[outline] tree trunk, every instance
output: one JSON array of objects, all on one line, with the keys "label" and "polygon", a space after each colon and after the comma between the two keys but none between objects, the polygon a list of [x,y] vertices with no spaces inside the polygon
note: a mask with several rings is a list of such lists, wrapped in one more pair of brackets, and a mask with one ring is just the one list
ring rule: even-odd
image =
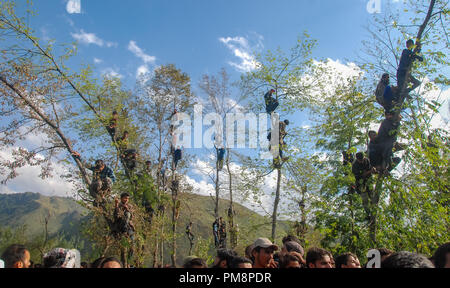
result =
[{"label": "tree trunk", "polygon": [[230,204],[229,208],[231,212],[229,216],[229,226],[231,245],[230,245],[232,249],[235,249],[237,244],[237,231],[235,230],[234,223],[234,208],[233,201],[232,180],[232,175],[230,167],[230,149],[227,149],[227,158],[226,162],[229,179],[229,184]]},{"label": "tree trunk", "polygon": [[277,217],[278,211],[278,207],[280,200],[281,179],[282,174],[281,173],[281,168],[278,168],[277,171],[277,183],[276,194],[275,198],[273,211],[272,218],[272,241],[275,241],[276,237]]},{"label": "tree trunk", "polygon": [[[216,161],[216,171],[215,188],[216,192],[215,203],[215,211],[214,209],[215,214],[215,218],[218,219],[219,217],[219,199],[220,195],[219,178],[219,170],[218,161]],[[216,148],[216,155],[218,155],[217,150]]]}]

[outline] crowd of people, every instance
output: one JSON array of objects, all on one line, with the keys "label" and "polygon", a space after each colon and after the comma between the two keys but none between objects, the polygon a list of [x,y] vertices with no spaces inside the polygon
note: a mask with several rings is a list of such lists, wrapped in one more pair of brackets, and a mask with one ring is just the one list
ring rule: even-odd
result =
[{"label": "crowd of people", "polygon": [[[181,267],[166,266],[165,268],[182,268],[186,269],[205,268],[243,269],[248,268],[263,269],[267,268],[278,269],[301,268],[427,268],[450,268],[450,242],[442,245],[435,251],[434,255],[430,258],[420,254],[405,251],[395,252],[385,248],[375,249],[378,253],[379,258],[377,263],[376,259],[368,259],[365,265],[361,265],[360,261],[354,253],[344,253],[334,257],[331,252],[321,248],[313,247],[305,252],[298,238],[294,236],[287,236],[282,239],[283,244],[281,248],[266,238],[259,238],[245,249],[245,256],[241,256],[233,250],[224,248],[218,249],[213,263],[209,268],[204,259],[194,256],[187,257]],[[133,268],[125,267],[119,259],[114,257],[102,257],[91,263],[81,262],[79,250],[58,248],[50,251],[43,256],[42,264],[35,264],[31,262],[31,254],[25,246],[16,244],[10,246],[3,251],[0,263],[6,268]]]}]

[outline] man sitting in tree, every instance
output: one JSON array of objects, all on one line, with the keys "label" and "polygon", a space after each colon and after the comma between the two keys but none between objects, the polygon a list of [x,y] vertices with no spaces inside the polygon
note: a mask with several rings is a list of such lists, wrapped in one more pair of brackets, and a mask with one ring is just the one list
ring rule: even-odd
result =
[{"label": "man sitting in tree", "polygon": [[122,193],[120,197],[120,202],[119,199],[115,199],[114,221],[116,230],[115,232],[116,236],[123,235],[129,236],[132,241],[134,238],[135,228],[132,222],[133,217],[132,208],[129,202],[130,195],[127,193]]},{"label": "man sitting in tree", "polygon": [[360,152],[356,154],[356,160],[353,164],[352,167],[352,171],[355,177],[356,181],[356,190],[358,194],[360,194],[367,191],[368,189],[368,181],[370,178],[374,170],[371,167],[369,159],[366,158],[363,153]]},{"label": "man sitting in tree", "polygon": [[116,179],[113,170],[109,167],[105,165],[103,160],[97,160],[94,166],[87,165],[84,161],[81,160],[81,156],[78,152],[74,152],[73,156],[77,157],[82,162],[85,167],[93,172],[92,181],[89,190],[91,197],[94,198],[94,206],[97,207],[105,204],[105,198],[111,191],[112,186]]},{"label": "man sitting in tree", "polygon": [[113,111],[112,116],[112,117],[109,122],[109,125],[106,127],[108,132],[115,143],[116,139],[116,135],[118,124],[119,115],[118,115],[117,111]]}]

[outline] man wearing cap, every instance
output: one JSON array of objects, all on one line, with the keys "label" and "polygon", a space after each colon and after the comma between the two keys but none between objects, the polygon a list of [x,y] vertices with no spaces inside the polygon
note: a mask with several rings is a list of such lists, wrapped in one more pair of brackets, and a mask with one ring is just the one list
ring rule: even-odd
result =
[{"label": "man wearing cap", "polygon": [[278,268],[276,263],[273,258],[274,251],[276,251],[279,249],[278,246],[273,244],[269,239],[265,238],[260,238],[255,241],[254,246],[252,253],[254,260],[253,268]]}]

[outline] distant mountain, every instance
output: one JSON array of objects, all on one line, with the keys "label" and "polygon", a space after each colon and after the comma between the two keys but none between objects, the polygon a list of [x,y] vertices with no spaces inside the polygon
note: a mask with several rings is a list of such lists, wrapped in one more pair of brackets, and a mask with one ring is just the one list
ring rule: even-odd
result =
[{"label": "distant mountain", "polygon": [[[45,216],[50,215],[48,228],[50,235],[61,234],[80,237],[80,225],[87,215],[88,211],[71,198],[49,197],[34,193],[26,193],[22,194],[0,194],[0,227],[8,227],[14,229],[26,225],[27,232],[31,237],[43,233]],[[185,228],[191,220],[193,224],[192,231],[197,239],[201,238],[206,240],[212,238],[212,224],[214,220],[214,203],[213,198],[191,194],[181,194],[182,207],[178,227],[179,236],[177,240],[178,250],[177,254],[180,265],[182,260],[189,252],[189,242],[185,234]],[[238,204],[235,204],[235,221],[240,227],[238,252],[242,253],[246,246],[250,244],[258,237],[269,237],[271,233],[271,219],[266,218]],[[278,228],[279,242],[289,228],[289,222],[280,222]],[[220,200],[220,213],[226,221],[227,212],[229,205],[229,201]],[[164,260],[168,263],[170,258],[169,247],[166,243]]]},{"label": "distant mountain", "polygon": [[23,194],[0,194],[0,226],[12,228],[17,228],[26,225],[26,231],[30,236],[43,233],[44,229],[44,220],[47,216],[49,220],[48,226],[50,235],[63,232],[69,234],[78,234],[80,221],[88,214],[88,211],[82,207],[71,198],[53,197],[49,197],[34,193],[25,193]]}]

